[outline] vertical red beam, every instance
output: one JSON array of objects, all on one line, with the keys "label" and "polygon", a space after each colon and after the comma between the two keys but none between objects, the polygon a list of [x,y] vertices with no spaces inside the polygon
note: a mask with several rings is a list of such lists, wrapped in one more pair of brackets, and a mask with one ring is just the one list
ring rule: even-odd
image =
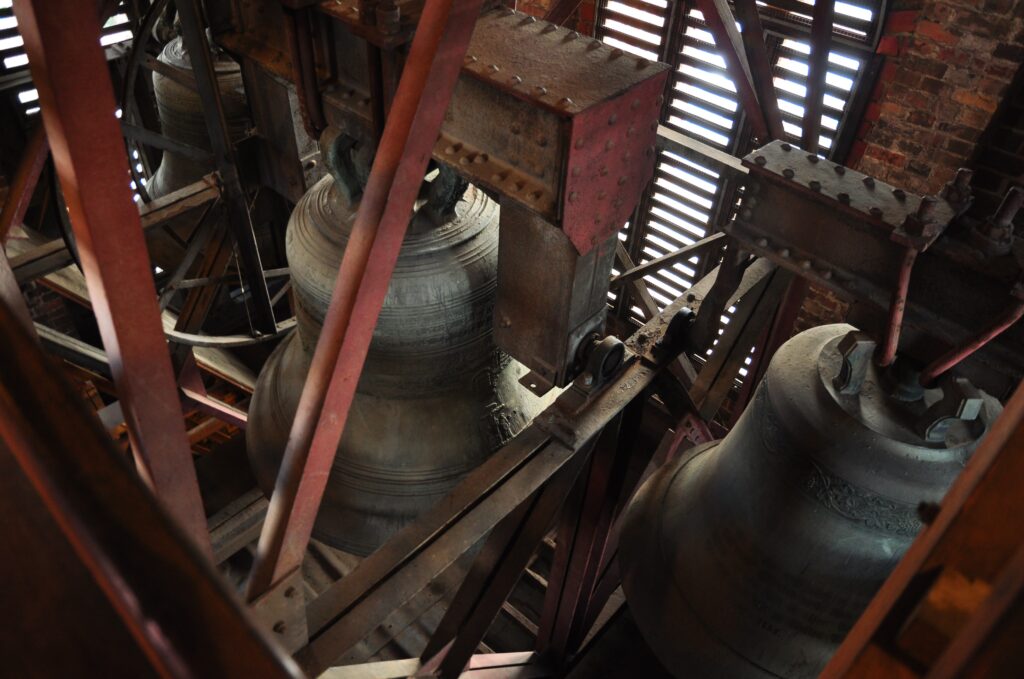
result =
[{"label": "vertical red beam", "polygon": [[427,0],[403,71],[337,277],[332,298],[305,383],[261,536],[247,596],[252,601],[301,564],[374,330],[430,155],[455,85],[482,2],[478,0]]},{"label": "vertical red beam", "polygon": [[138,472],[191,538],[208,554],[210,548],[197,480],[185,431],[183,416],[160,320],[155,288],[138,212],[129,189],[129,167],[115,114],[115,97],[100,42],[100,25],[94,3],[71,0],[16,0],[14,9],[24,41],[34,83],[38,89],[42,118],[64,194],[96,318],[126,418]]}]

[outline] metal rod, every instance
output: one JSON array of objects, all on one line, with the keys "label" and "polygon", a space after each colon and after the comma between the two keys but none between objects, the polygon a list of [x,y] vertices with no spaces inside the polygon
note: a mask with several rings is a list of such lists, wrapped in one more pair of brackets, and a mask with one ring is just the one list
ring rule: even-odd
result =
[{"label": "metal rod", "polygon": [[252,601],[301,564],[377,320],[440,125],[456,83],[482,1],[431,0],[426,3],[395,98],[339,270],[332,298],[300,399],[259,546],[247,595]]},{"label": "metal rod", "polygon": [[1024,316],[1024,301],[1018,301],[986,328],[975,336],[947,352],[929,364],[920,375],[920,383],[924,386],[930,386],[934,380],[960,363],[1008,329]]},{"label": "metal rod", "polygon": [[31,200],[41,172],[49,153],[49,147],[44,126],[40,123],[33,131],[27,142],[6,199],[0,212],[0,245],[6,240],[12,226],[21,224]]},{"label": "metal rod", "polygon": [[916,249],[908,247],[904,252],[897,278],[896,286],[891,297],[886,333],[880,348],[881,352],[876,361],[880,367],[887,367],[893,363],[898,347],[902,322],[905,310],[910,279],[914,263],[918,253]]},{"label": "metal rod", "polygon": [[[770,134],[772,139],[785,139],[786,135],[775,89],[771,59],[765,41],[765,35],[759,12],[755,0],[735,0],[734,6],[737,19],[743,28],[741,35],[750,66],[753,84]],[[769,139],[764,139],[761,143],[766,143]]]},{"label": "metal rod", "polygon": [[125,414],[138,472],[198,547],[209,555],[209,543],[196,474],[186,436],[183,416],[159,315],[151,267],[137,207],[130,196],[128,163],[114,111],[116,105],[106,59],[99,43],[100,25],[94,5],[70,0],[19,0],[14,7],[41,106],[41,114],[62,186],[98,325]]}]

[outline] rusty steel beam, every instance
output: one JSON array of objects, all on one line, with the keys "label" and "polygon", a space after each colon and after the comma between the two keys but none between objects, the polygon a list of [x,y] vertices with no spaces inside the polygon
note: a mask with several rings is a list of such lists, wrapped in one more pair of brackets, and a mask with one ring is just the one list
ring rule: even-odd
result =
[{"label": "rusty steel beam", "polygon": [[49,154],[49,148],[44,127],[41,123],[33,131],[24,149],[16,172],[0,214],[0,245],[5,241],[12,227],[22,223],[45,162]]},{"label": "rusty steel beam", "polygon": [[770,58],[764,37],[764,30],[755,0],[735,0],[734,4],[736,17],[743,28],[741,35],[750,67],[752,80],[771,139],[785,139],[785,133],[774,83],[774,76]]},{"label": "rusty steel beam", "polygon": [[40,100],[42,117],[61,182],[98,325],[125,414],[138,472],[191,538],[208,555],[209,541],[182,413],[160,320],[150,263],[137,210],[128,185],[129,167],[114,112],[116,106],[106,61],[99,43],[100,24],[93,4],[61,0],[44,3],[35,0],[19,0],[13,5]]},{"label": "rusty steel beam", "polygon": [[14,317],[34,338],[39,340],[28,308],[3,247],[0,243],[0,302],[6,304],[14,312]]},{"label": "rusty steel beam", "polygon": [[[0,302],[0,426],[0,454],[7,478],[39,501],[31,503],[59,537],[56,545],[74,557],[59,565],[73,573],[86,572],[123,623],[137,648],[106,649],[111,654],[135,654],[146,661],[155,677],[297,677],[294,663],[254,627],[223,580],[190,538],[141,485],[100,422],[62,376],[59,369],[13,318],[12,311]],[[60,635],[60,617],[76,620],[96,616],[96,611],[80,609],[90,599],[73,596],[59,601],[60,610],[52,610],[55,598],[40,594],[41,608],[30,617],[50,618],[51,633]],[[20,551],[6,567],[15,572],[33,567],[51,555]],[[20,659],[44,676],[51,660],[38,657],[4,657],[5,666],[24,667]],[[4,635],[23,640],[26,655],[34,648],[26,628],[10,625]],[[23,530],[41,523],[36,516],[8,516],[6,523]],[[83,32],[91,47],[99,45],[98,33]],[[82,23],[70,23],[75,32],[82,31]],[[6,474],[12,467],[21,471],[16,477]],[[55,11],[55,22],[68,17]],[[93,642],[89,629],[80,633]]]},{"label": "rusty steel beam", "polygon": [[750,123],[754,136],[763,142],[771,138],[767,121],[753,79],[749,62],[739,32],[736,27],[736,21],[727,0],[695,0],[695,4],[701,12],[708,27],[714,38],[716,47],[723,59],[737,89],[737,95]]},{"label": "rusty steel beam", "polygon": [[247,594],[250,602],[300,566],[372,336],[435,140],[454,88],[482,1],[432,0],[426,3],[391,109],[338,274],[332,298],[303,389],[268,514]]},{"label": "rusty steel beam", "polygon": [[823,99],[828,67],[828,62],[835,6],[835,2],[816,2],[813,8],[808,75],[802,127],[802,147],[810,153],[817,153],[819,146],[819,140],[823,107]]}]

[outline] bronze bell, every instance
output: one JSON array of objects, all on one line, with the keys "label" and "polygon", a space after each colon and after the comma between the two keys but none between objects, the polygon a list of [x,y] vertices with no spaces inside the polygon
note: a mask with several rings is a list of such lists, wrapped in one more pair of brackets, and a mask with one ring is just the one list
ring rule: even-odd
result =
[{"label": "bronze bell", "polygon": [[[498,349],[492,337],[497,268],[499,206],[471,184],[460,198],[444,198],[445,210],[420,200],[405,238],[368,354],[313,533],[318,540],[362,556],[376,549],[389,535],[446,495],[461,478],[526,426],[547,403],[518,383],[528,370]],[[297,304],[298,327],[274,352],[261,372],[251,404],[247,440],[249,455],[258,482],[270,496],[357,207],[329,175],[313,186],[297,204],[287,228],[286,247]]]},{"label": "bronze bell", "polygon": [[628,604],[644,637],[667,668],[679,677],[816,677],[922,526],[915,511],[921,502],[939,502],[1000,410],[998,401],[976,390],[958,394],[954,385],[910,395],[897,389],[870,359],[875,344],[848,325],[821,326],[796,335],[777,352],[750,405],[724,440],[695,447],[658,471],[641,488],[624,514],[619,557]]},{"label": "bronze bell", "polygon": [[[208,152],[211,146],[204,116],[202,102],[194,84],[187,86],[158,72],[153,72],[153,87],[162,133],[168,138]],[[240,66],[223,52],[214,51],[212,55],[221,100],[230,135],[234,142],[242,138],[251,125]],[[150,198],[155,199],[187,186],[214,170],[212,162],[202,162],[173,151],[164,151],[159,166],[146,186]],[[187,241],[195,222],[194,218],[170,225],[178,238],[173,238],[161,229],[152,231],[146,236],[153,262],[170,271],[178,264],[184,252],[183,242]],[[182,74],[187,82],[192,80],[191,63],[181,38],[177,37],[166,44],[157,59]],[[264,241],[269,238],[264,234],[259,234]]]},{"label": "bronze bell", "polygon": [[[187,86],[160,73],[153,72],[153,88],[162,132],[167,138],[210,152],[211,147],[201,100],[195,85]],[[251,125],[240,65],[218,49],[211,54],[226,122],[233,142],[241,139]],[[204,163],[172,151],[164,151],[160,165],[147,186],[147,190],[152,198],[163,196],[196,181],[214,169],[211,163]],[[181,73],[185,80],[193,79],[191,63],[181,38],[177,37],[166,44],[158,57],[158,61]]]}]

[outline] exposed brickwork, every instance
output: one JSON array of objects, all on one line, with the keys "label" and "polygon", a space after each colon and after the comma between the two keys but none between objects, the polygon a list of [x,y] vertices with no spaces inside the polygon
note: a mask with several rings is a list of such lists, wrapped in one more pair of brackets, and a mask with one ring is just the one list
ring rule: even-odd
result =
[{"label": "exposed brickwork", "polygon": [[887,57],[848,163],[866,173],[919,194],[938,192],[959,167],[966,165],[976,143],[997,109],[1024,56],[1024,0],[896,0],[888,18],[878,50]]},{"label": "exposed brickwork", "polygon": [[69,313],[65,299],[45,286],[32,282],[21,287],[31,315],[34,321],[68,335],[77,337],[77,331]]},{"label": "exposed brickwork", "polygon": [[[976,145],[996,112],[1024,58],[1024,0],[894,0],[877,51],[887,57],[846,164],[897,186],[921,194],[938,193],[959,167],[969,166]],[[1024,171],[1024,97],[1007,110],[1010,126],[1021,125],[1009,138],[1016,143],[1012,150],[1023,154],[1013,159],[995,153],[994,162],[1002,169],[1000,174],[983,176],[997,190],[1003,189],[1010,176]],[[797,323],[799,329],[843,319],[848,307],[825,289],[812,288]]]}]

